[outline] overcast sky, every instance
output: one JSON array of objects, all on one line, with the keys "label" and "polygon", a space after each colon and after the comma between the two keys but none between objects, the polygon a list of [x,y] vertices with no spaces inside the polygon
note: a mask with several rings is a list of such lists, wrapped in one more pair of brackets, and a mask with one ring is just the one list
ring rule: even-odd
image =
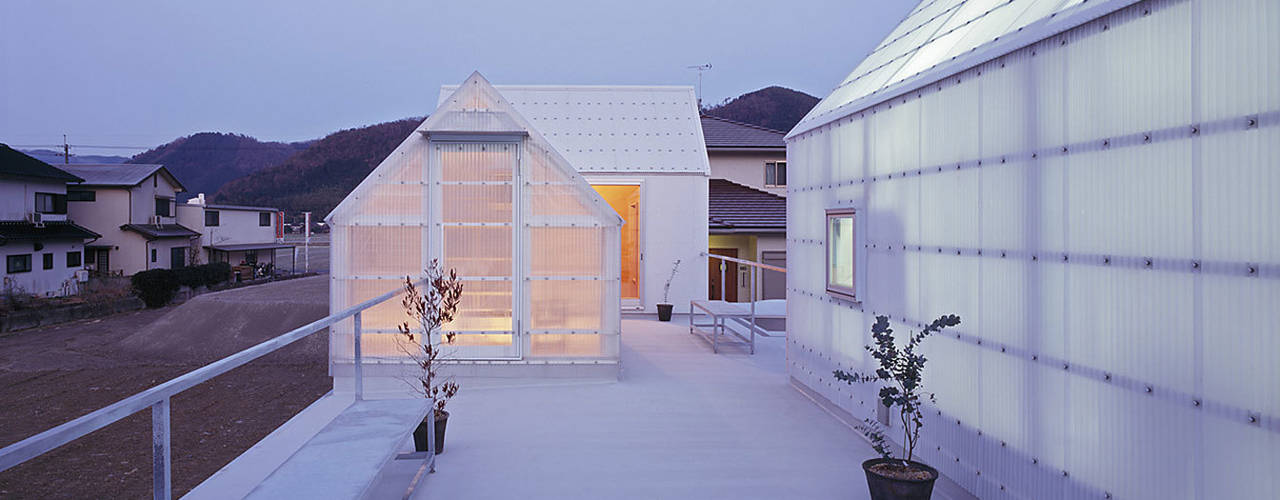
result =
[{"label": "overcast sky", "polygon": [[[431,113],[440,85],[458,83],[476,69],[496,84],[695,84],[697,73],[685,67],[710,62],[714,67],[704,75],[703,100],[711,103],[770,85],[780,85],[823,97],[909,12],[916,0],[813,0],[447,1],[225,1],[101,1],[4,0],[0,16],[0,142],[18,145],[59,144],[65,132],[73,145],[152,146],[199,131],[238,132],[266,140],[292,141],[318,138],[336,130]],[[131,155],[140,151],[79,148],[73,152]]]}]

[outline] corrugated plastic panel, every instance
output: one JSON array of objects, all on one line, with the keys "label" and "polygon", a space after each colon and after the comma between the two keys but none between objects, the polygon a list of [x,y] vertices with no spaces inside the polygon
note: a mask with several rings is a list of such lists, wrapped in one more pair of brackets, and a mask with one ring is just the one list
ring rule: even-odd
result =
[{"label": "corrugated plastic panel", "polygon": [[[587,86],[497,86],[517,111],[539,130],[545,139],[580,172],[710,172],[693,87]],[[441,103],[455,90],[456,86],[444,86],[441,91]]]},{"label": "corrugated plastic panel", "polygon": [[[1280,225],[1280,85],[1280,5],[1264,0],[1155,0],[1137,3],[814,129],[788,140],[792,182],[789,190],[788,375],[860,418],[874,416],[874,388],[833,382],[831,369],[866,370],[871,362],[862,351],[873,314],[888,314],[899,333],[943,313],[957,313],[964,319],[960,329],[926,342],[926,387],[937,393],[938,405],[926,414],[921,456],[980,498],[1197,498],[1271,498],[1280,487],[1280,349]],[[823,210],[852,203],[862,209],[868,283],[859,305],[834,299],[825,292]],[[952,54],[990,26],[1016,28],[1059,11],[1095,6],[1094,1],[952,3],[955,27],[971,12],[983,10]],[[942,0],[918,8],[908,20],[921,26],[925,9],[938,9]]]}]

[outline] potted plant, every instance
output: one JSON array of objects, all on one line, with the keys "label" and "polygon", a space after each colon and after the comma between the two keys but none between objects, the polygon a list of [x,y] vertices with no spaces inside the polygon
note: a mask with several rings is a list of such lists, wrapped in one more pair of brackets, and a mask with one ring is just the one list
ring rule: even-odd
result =
[{"label": "potted plant", "polygon": [[[437,372],[437,360],[441,354],[442,345],[452,343],[455,337],[454,333],[439,330],[454,319],[464,286],[452,269],[445,275],[436,260],[432,260],[426,270],[426,293],[420,292],[408,276],[405,280],[405,295],[401,303],[411,319],[397,326],[405,342],[399,343],[401,350],[413,360],[418,372],[411,386],[420,394],[431,402],[431,414],[434,418],[434,445],[436,454],[442,453],[447,422],[450,414],[445,409],[448,400],[456,394],[460,386],[450,377],[441,377]],[[424,418],[414,431],[415,449],[420,452],[427,452],[428,418]]]},{"label": "potted plant", "polygon": [[918,443],[923,420],[921,408],[926,397],[931,404],[936,402],[935,395],[922,390],[922,373],[926,358],[916,350],[925,337],[961,323],[957,315],[944,315],[930,323],[919,332],[908,336],[904,346],[897,345],[887,316],[877,316],[872,328],[875,346],[864,346],[879,363],[873,374],[849,373],[839,370],[832,372],[836,378],[850,384],[859,383],[884,382],[879,391],[880,403],[891,409],[896,408],[903,430],[903,455],[895,458],[887,443],[884,431],[879,422],[866,418],[861,429],[881,457],[863,461],[863,466],[872,500],[928,500],[931,496],[934,483],[939,475],[936,469],[913,459],[914,449]]},{"label": "potted plant", "polygon": [[671,320],[673,308],[673,304],[669,303],[669,291],[682,259],[676,259],[673,264],[673,267],[669,277],[664,286],[664,294],[662,302],[657,304],[658,316],[659,321],[667,322]]}]

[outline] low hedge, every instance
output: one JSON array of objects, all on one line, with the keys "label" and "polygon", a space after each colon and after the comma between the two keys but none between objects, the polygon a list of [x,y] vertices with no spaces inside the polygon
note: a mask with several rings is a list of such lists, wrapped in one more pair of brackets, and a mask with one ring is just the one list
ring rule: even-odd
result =
[{"label": "low hedge", "polygon": [[154,269],[137,273],[132,276],[131,283],[134,293],[142,299],[148,307],[155,308],[164,306],[171,301],[179,286],[186,286],[192,288],[215,285],[229,280],[231,276],[231,266],[224,262],[218,262],[175,269]]}]

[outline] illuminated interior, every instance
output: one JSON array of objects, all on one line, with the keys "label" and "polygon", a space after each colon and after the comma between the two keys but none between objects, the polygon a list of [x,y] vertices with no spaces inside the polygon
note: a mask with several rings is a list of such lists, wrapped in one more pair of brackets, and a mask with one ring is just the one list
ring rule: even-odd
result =
[{"label": "illuminated interior", "polygon": [[621,298],[639,300],[640,282],[639,236],[640,214],[640,185],[592,185],[601,196],[625,221],[621,229]]}]

